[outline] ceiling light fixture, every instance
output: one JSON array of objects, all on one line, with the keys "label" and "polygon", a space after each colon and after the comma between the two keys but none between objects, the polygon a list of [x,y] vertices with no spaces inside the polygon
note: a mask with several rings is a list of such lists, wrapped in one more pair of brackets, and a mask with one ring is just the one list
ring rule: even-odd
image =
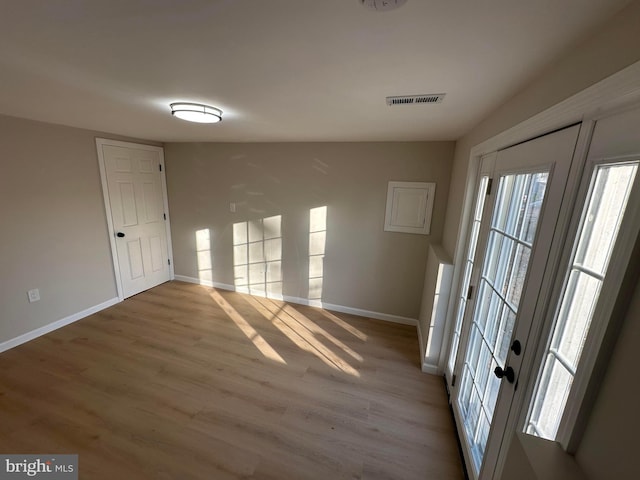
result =
[{"label": "ceiling light fixture", "polygon": [[405,4],[407,0],[360,0],[361,4],[371,9],[378,11],[387,11],[399,8],[400,7]]},{"label": "ceiling light fixture", "polygon": [[222,121],[222,111],[218,108],[202,104],[183,102],[176,102],[170,104],[171,111],[172,115],[183,120],[200,123],[216,123]]}]

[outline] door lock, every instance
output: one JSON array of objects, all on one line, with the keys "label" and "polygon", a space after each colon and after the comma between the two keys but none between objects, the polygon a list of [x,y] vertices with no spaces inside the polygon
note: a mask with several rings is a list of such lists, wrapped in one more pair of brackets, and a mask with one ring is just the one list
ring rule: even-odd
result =
[{"label": "door lock", "polygon": [[521,354],[522,348],[521,343],[516,339],[512,344],[510,348],[514,353],[514,354],[519,356]]},{"label": "door lock", "polygon": [[122,238],[126,236],[125,235],[123,232],[117,232],[116,235],[118,238]]},{"label": "door lock", "polygon": [[515,379],[515,372],[512,367],[508,366],[504,369],[503,369],[499,366],[497,366],[494,371],[494,373],[499,379],[506,378],[509,383],[513,383]]}]

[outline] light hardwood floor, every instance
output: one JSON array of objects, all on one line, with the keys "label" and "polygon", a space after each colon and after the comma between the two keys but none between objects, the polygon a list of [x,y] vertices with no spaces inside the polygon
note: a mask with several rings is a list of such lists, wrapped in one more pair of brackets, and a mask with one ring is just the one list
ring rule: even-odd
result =
[{"label": "light hardwood floor", "polygon": [[0,354],[0,453],[78,453],[81,479],[374,479],[464,479],[442,379],[419,372],[416,328],[172,281],[143,293],[99,313],[6,352]]}]

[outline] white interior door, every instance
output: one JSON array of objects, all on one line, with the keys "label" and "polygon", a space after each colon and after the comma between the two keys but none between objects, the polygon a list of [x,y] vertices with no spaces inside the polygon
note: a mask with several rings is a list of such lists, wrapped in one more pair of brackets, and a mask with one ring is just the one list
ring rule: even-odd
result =
[{"label": "white interior door", "polygon": [[579,131],[578,125],[497,152],[491,181],[492,187],[487,198],[479,229],[477,262],[473,265],[470,284],[474,293],[466,309],[455,375],[459,380],[453,388],[453,408],[469,473],[474,478],[492,478],[517,380],[527,339],[542,282]]},{"label": "white interior door", "polygon": [[172,276],[166,214],[166,196],[162,169],[163,161],[162,148],[98,139],[98,150],[103,178],[103,186],[114,255],[114,265],[118,282],[119,297],[126,298],[170,280]]}]

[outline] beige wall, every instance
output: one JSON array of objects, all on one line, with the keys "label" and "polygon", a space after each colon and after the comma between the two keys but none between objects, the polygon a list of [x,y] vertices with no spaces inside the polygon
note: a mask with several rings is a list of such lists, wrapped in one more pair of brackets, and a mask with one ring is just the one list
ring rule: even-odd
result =
[{"label": "beige wall", "polygon": [[[200,229],[209,229],[211,237],[212,281],[234,286],[233,253],[233,224],[278,215],[282,216],[283,295],[308,299],[308,274],[309,209],[327,206],[327,231],[322,300],[326,303],[416,319],[419,311],[427,250],[430,242],[439,242],[441,238],[454,143],[450,142],[416,143],[328,143],[210,144],[170,143],[165,146],[175,268],[176,275],[199,278],[195,234]],[[431,236],[383,232],[387,184],[389,180],[410,181],[432,181],[437,183]],[[229,213],[229,202],[237,203],[237,214]]]},{"label": "beige wall", "polygon": [[[626,292],[621,302],[623,311],[621,322],[614,316],[613,323],[621,323],[622,327],[618,334],[613,327],[617,341],[611,357],[605,353],[603,358],[606,372],[603,382],[593,388],[597,396],[575,456],[576,469],[572,464],[574,459],[560,454],[560,448],[548,441],[522,435],[514,436],[501,479],[506,480],[538,479],[543,480],[567,480],[577,478],[593,480],[626,479],[637,478],[640,467],[640,457],[637,453],[637,433],[640,429],[640,415],[637,408],[640,403],[640,387],[636,381],[638,362],[637,347],[640,341],[640,287],[637,268],[631,275],[631,283],[636,283],[635,289]],[[635,265],[640,259],[640,250],[634,257]],[[528,445],[525,451],[522,441]]]},{"label": "beige wall", "polygon": [[576,459],[589,479],[600,480],[631,478],[637,478],[640,467],[640,457],[638,453],[638,433],[640,429],[640,414],[637,409],[640,404],[640,386],[637,381],[639,364],[638,357],[638,346],[640,342],[640,284],[636,281],[635,291],[631,296],[631,304],[627,313],[604,379],[599,388],[599,393],[581,442],[576,453]]},{"label": "beige wall", "polygon": [[[0,291],[0,343],[84,310],[113,298],[116,292],[95,143],[96,132],[0,116],[1,173],[0,178],[0,221],[2,226],[0,244],[0,270],[3,276]],[[41,301],[28,304],[27,291],[34,288],[40,289]]]}]

